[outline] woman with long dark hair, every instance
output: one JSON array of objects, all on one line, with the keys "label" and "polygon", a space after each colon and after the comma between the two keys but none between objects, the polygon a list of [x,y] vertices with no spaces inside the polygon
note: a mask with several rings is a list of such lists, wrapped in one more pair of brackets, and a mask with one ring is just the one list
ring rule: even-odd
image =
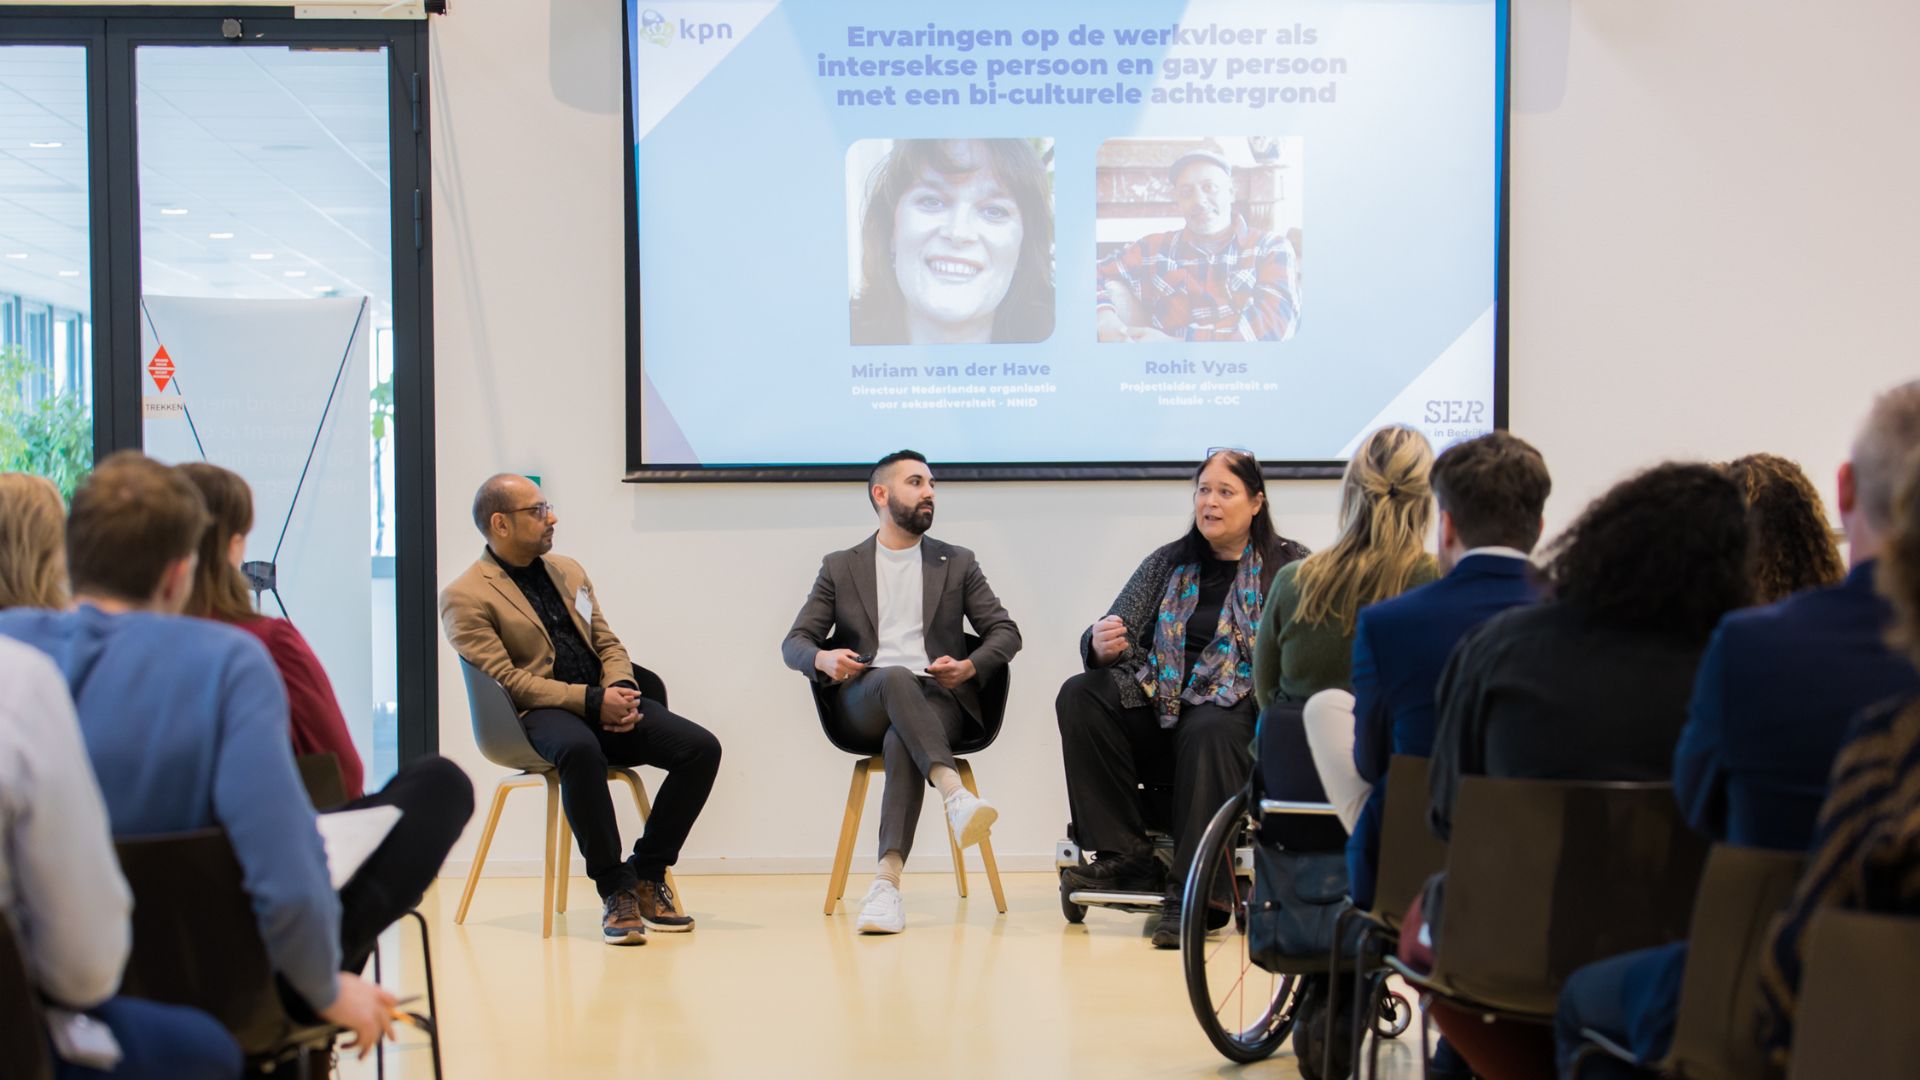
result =
[{"label": "woman with long dark hair", "polygon": [[326,672],[307,641],[289,620],[267,617],[255,611],[246,579],[241,572],[246,537],[255,522],[250,488],[241,476],[216,465],[196,462],[177,466],[204,499],[212,522],[202,536],[192,592],[185,613],[231,624],[258,638],[267,649],[286,685],[293,750],[297,755],[336,754],[349,800],[364,795],[364,769]]},{"label": "woman with long dark hair", "polygon": [[[1146,557],[1104,616],[1083,633],[1080,647],[1085,671],[1063,684],[1056,701],[1075,834],[1082,848],[1096,853],[1092,864],[1067,870],[1071,887],[1100,890],[1164,892],[1165,902],[1152,939],[1156,948],[1177,947],[1181,884],[1209,818],[1248,778],[1256,709],[1253,688],[1253,644],[1268,592],[1280,568],[1307,555],[1305,547],[1276,533],[1257,460],[1244,450],[1215,448],[1195,473],[1191,521],[1184,535]],[[1136,793],[1138,781],[1170,778],[1173,786],[1174,865],[1170,876],[1152,852]]]},{"label": "woman with long dark hair", "polygon": [[898,139],[871,176],[862,216],[861,281],[851,307],[853,345],[1036,342],[1051,336],[1054,316],[1052,196],[1048,169],[1030,140],[1015,138],[962,140]]},{"label": "woman with long dark hair", "polygon": [[1755,453],[1737,459],[1725,466],[1729,476],[1741,489],[1752,534],[1750,573],[1754,588],[1753,604],[1769,604],[1804,590],[1837,584],[1847,575],[1821,496],[1798,464],[1789,459],[1768,453]]}]

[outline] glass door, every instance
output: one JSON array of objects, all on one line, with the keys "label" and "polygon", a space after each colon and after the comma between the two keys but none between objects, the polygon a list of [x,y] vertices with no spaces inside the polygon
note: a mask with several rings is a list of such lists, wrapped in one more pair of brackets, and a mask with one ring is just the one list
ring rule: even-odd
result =
[{"label": "glass door", "polygon": [[93,460],[92,306],[89,165],[89,48],[84,44],[0,43],[0,472],[25,472],[50,478],[68,497]]},{"label": "glass door", "polygon": [[254,491],[255,519],[244,559],[262,614],[292,620],[325,666],[373,790],[393,774],[399,754],[392,472],[394,296],[391,62],[388,47],[243,43],[134,44],[132,60],[136,142],[142,437],[147,453],[166,461],[205,460],[240,473]]}]

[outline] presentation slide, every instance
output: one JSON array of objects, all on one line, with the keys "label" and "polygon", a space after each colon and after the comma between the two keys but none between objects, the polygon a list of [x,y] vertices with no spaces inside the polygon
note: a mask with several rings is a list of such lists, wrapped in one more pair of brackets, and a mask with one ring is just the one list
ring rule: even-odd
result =
[{"label": "presentation slide", "polygon": [[1504,0],[1249,0],[922,3],[909,0],[626,0],[633,178],[632,288],[638,292],[638,422],[630,470],[785,468],[868,462],[905,445],[943,463],[1108,469],[1195,462],[1211,446],[1245,447],[1271,463],[1341,462],[1366,432],[1389,421],[1414,425],[1440,446],[1492,430],[1496,412]]}]

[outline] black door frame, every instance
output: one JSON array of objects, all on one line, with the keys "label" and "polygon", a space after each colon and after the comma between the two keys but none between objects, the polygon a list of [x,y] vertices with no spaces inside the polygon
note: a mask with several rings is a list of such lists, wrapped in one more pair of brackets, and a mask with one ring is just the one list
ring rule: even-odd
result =
[{"label": "black door frame", "polygon": [[418,20],[301,20],[285,9],[8,7],[0,29],[0,44],[75,44],[87,48],[90,250],[92,295],[95,458],[142,445],[139,212],[134,56],[139,45],[383,47],[388,51],[390,79],[391,236],[394,325],[396,649],[400,762],[438,751],[438,641],[435,501],[428,27]]}]

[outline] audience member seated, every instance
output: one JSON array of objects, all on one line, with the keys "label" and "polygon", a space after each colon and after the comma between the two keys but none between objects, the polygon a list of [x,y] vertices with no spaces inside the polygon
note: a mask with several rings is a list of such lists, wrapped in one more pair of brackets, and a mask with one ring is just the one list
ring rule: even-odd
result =
[{"label": "audience member seated", "polygon": [[1438,564],[1423,548],[1432,511],[1430,473],[1435,457],[1425,437],[1411,428],[1393,425],[1380,428],[1364,440],[1347,466],[1342,484],[1338,536],[1330,547],[1277,570],[1267,596],[1254,648],[1252,685],[1262,711],[1275,701],[1301,704],[1323,689],[1349,689],[1353,638],[1360,608],[1436,580]]},{"label": "audience member seated", "polygon": [[[1306,556],[1306,548],[1275,533],[1258,462],[1244,450],[1215,448],[1196,471],[1192,523],[1183,537],[1152,552],[1138,567],[1104,617],[1083,632],[1079,648],[1086,671],[1065,681],[1056,701],[1072,820],[1079,844],[1095,854],[1092,863],[1065,871],[1066,885],[1078,890],[1165,892],[1164,904],[1151,939],[1156,948],[1176,948],[1179,940],[1180,891],[1196,848],[1213,813],[1248,781],[1256,713],[1253,680],[1253,642],[1274,580],[1281,568]],[[1174,855],[1171,878],[1152,850],[1137,789],[1140,780],[1172,779]]]},{"label": "audience member seated", "polygon": [[1446,660],[1460,639],[1491,616],[1538,598],[1529,557],[1543,529],[1542,512],[1552,484],[1544,460],[1532,445],[1503,431],[1449,447],[1434,463],[1430,481],[1437,502],[1440,580],[1360,611],[1352,649],[1352,718],[1346,725],[1318,723],[1310,708],[1307,731],[1328,797],[1340,806],[1364,799],[1348,845],[1349,890],[1357,907],[1371,907],[1388,763],[1394,754],[1430,757],[1434,737],[1436,688]]},{"label": "audience member seated", "polygon": [[[1895,464],[1920,448],[1920,381],[1887,393],[1876,404],[1839,475],[1838,504],[1847,533],[1852,567],[1840,585],[1802,593],[1788,586],[1796,574],[1761,575],[1761,590],[1796,593],[1772,605],[1728,614],[1709,643],[1696,677],[1689,719],[1675,754],[1673,785],[1690,825],[1711,839],[1737,845],[1799,851],[1808,848],[1836,753],[1852,719],[1871,704],[1920,695],[1920,672],[1886,643],[1892,608],[1874,589],[1875,568],[1891,524]],[[1561,992],[1557,1040],[1562,1072],[1582,1043],[1581,1030],[1595,1029],[1647,1061],[1663,1058],[1670,1044],[1687,953],[1686,942],[1603,960],[1574,974]],[[1797,528],[1799,554],[1775,564],[1819,567],[1819,543],[1828,537],[1823,513],[1817,528]],[[1634,1075],[1627,1067],[1607,1058],[1584,1067],[1581,1076]],[[1764,504],[1749,485],[1749,524],[1759,525],[1753,511]],[[1741,462],[1732,467],[1739,483]]]},{"label": "audience member seated", "polygon": [[1750,569],[1754,591],[1752,601],[1763,606],[1805,590],[1838,584],[1847,574],[1819,493],[1796,462],[1772,454],[1760,453],[1739,458],[1725,466],[1728,474],[1741,489],[1753,540]]},{"label": "audience member seated", "polygon": [[[57,1079],[103,1076],[213,1080],[241,1075],[240,1048],[213,1018],[197,1010],[114,995],[129,953],[131,897],[115,856],[105,808],[82,741],[74,709],[59,671],[43,654],[10,639],[0,640],[0,783],[0,910],[16,933],[34,989],[47,1000],[49,1025],[63,1031],[95,1020],[105,1025],[119,1054],[93,1057],[60,1048],[67,1039],[53,1039]],[[13,479],[0,477],[0,492]]]},{"label": "audience member seated", "polygon": [[332,753],[338,757],[348,798],[359,798],[363,793],[364,771],[326,673],[308,643],[290,621],[258,614],[249,596],[250,588],[240,569],[254,516],[251,491],[242,476],[206,462],[177,466],[203,497],[212,521],[201,541],[187,614],[228,623],[252,634],[267,648],[287,687],[292,742],[297,755]]},{"label": "audience member seated", "polygon": [[[644,945],[646,931],[690,932],[695,921],[679,911],[665,878],[711,793],[721,757],[720,743],[707,729],[668,710],[665,704],[640,695],[627,650],[610,629],[585,570],[573,559],[551,554],[558,517],[535,484],[520,475],[498,474],[482,484],[473,501],[473,521],[487,542],[479,559],[443,590],[439,601],[443,627],[456,653],[507,688],[534,750],[557,767],[564,809],[603,904],[603,940],[610,945]],[[653,765],[667,771],[643,831],[624,861],[607,775],[608,765]]]},{"label": "audience member seated", "polygon": [[[132,837],[216,827],[226,830],[240,865],[267,952],[290,994],[288,1004],[351,1031],[363,1057],[391,1030],[394,997],[342,968],[342,955],[369,955],[377,929],[357,912],[345,912],[333,888],[311,805],[294,766],[284,685],[260,642],[235,628],[179,615],[190,594],[197,547],[209,520],[199,493],[180,472],[127,450],[102,461],[74,495],[67,527],[67,562],[77,607],[64,613],[17,609],[0,614],[0,632],[50,654],[68,683],[115,837]],[[389,883],[371,880],[348,895],[357,902],[377,902],[399,891]],[[342,941],[343,926],[361,927],[366,939]]]},{"label": "audience member seated", "polygon": [[65,607],[68,600],[62,536],[65,511],[58,488],[46,478],[24,473],[0,473],[0,610],[18,607],[57,609]]},{"label": "audience member seated", "polygon": [[[1360,445],[1345,471],[1339,510],[1340,532],[1333,545],[1277,572],[1265,603],[1254,650],[1253,679],[1263,728],[1282,721],[1274,705],[1291,706],[1285,722],[1302,723],[1290,713],[1306,704],[1307,726],[1352,728],[1351,657],[1355,629],[1361,608],[1435,580],[1438,563],[1423,549],[1431,508],[1429,473],[1434,459],[1430,445],[1420,433],[1398,425],[1376,430]],[[1317,800],[1323,791],[1339,807],[1356,808],[1359,800],[1351,783],[1339,794],[1323,788],[1310,753],[1262,763],[1268,798]],[[1286,840],[1291,845],[1326,842],[1318,829],[1304,829]]]},{"label": "audience member seated", "polygon": [[[863,739],[882,741],[885,783],[879,832],[880,869],[863,902],[856,929],[865,934],[894,934],[905,929],[901,879],[928,783],[939,791],[954,835],[963,849],[987,838],[998,810],[963,788],[950,747],[969,729],[984,725],[979,689],[1017,653],[1022,643],[1018,629],[990,587],[972,551],[924,536],[934,520],[935,481],[923,456],[904,449],[882,458],[869,473],[867,492],[879,529],[855,547],[824,556],[818,577],[782,645],[784,663],[815,681],[834,685],[834,710],[847,731]],[[962,615],[982,641],[968,653]]]},{"label": "audience member seated", "polygon": [[200,493],[212,520],[201,541],[186,613],[237,626],[261,641],[278,670],[287,694],[291,738],[295,754],[334,753],[340,763],[348,799],[342,811],[383,804],[398,807],[403,815],[342,893],[342,942],[349,943],[343,962],[345,971],[361,971],[378,933],[415,906],[431,884],[473,811],[472,783],[458,766],[441,756],[426,756],[404,764],[382,790],[368,797],[363,790],[364,771],[329,679],[312,649],[290,621],[257,615],[249,601],[247,582],[239,569],[253,520],[252,495],[244,479],[229,470],[203,462],[177,467]]},{"label": "audience member seated", "polygon": [[[1853,724],[1835,760],[1828,796],[1820,811],[1807,869],[1762,958],[1761,983],[1766,1045],[1779,1057],[1790,1047],[1798,986],[1803,963],[1802,937],[1817,910],[1828,907],[1920,915],[1920,837],[1913,825],[1920,817],[1920,802],[1913,780],[1920,772],[1920,699],[1910,695],[1872,706]],[[1878,589],[1894,605],[1894,643],[1920,666],[1920,452],[1905,458],[1878,567]],[[1920,421],[1909,411],[1902,432],[1909,440],[1920,441]],[[1855,451],[1855,473],[1869,471]]]},{"label": "audience member seated", "polygon": [[[1739,489],[1721,470],[1705,464],[1663,464],[1622,482],[1593,503],[1554,545],[1543,574],[1552,599],[1497,614],[1460,642],[1441,677],[1430,787],[1430,821],[1438,836],[1450,838],[1452,806],[1463,775],[1572,780],[1667,781],[1700,656],[1719,618],[1747,601],[1749,533]],[[1479,1016],[1436,1003],[1434,1014],[1443,1033],[1477,1074],[1489,1080],[1550,1075],[1554,1061],[1551,1029],[1537,1025],[1482,1022]],[[1426,928],[1417,906],[1402,933],[1402,955],[1416,959]]]}]

